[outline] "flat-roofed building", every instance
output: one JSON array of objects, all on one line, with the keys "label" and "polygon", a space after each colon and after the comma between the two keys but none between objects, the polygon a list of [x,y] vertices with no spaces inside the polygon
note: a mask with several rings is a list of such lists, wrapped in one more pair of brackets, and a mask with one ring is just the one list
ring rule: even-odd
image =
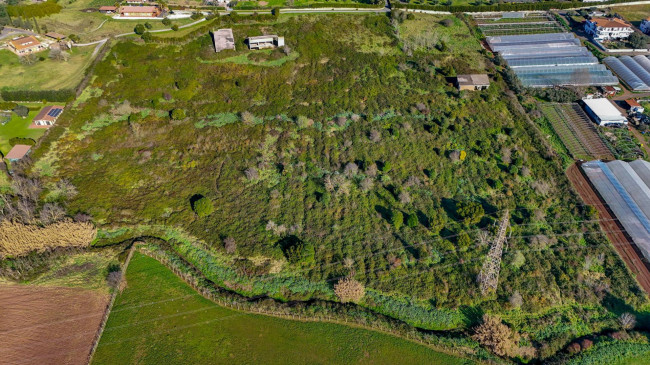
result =
[{"label": "flat-roofed building", "polygon": [[488,88],[490,84],[489,78],[487,74],[467,74],[465,75],[457,75],[456,82],[459,90],[483,90]]},{"label": "flat-roofed building", "polygon": [[38,52],[42,51],[47,49],[47,45],[40,42],[36,37],[32,36],[26,36],[24,37],[17,38],[8,42],[9,49],[16,54],[20,56]]},{"label": "flat-roofed building", "polygon": [[250,49],[262,49],[279,47],[283,47],[285,43],[284,42],[284,38],[276,35],[265,35],[259,36],[248,37],[247,40]]},{"label": "flat-roofed building", "polygon": [[229,28],[225,29],[220,29],[213,32],[213,37],[215,52],[219,52],[224,50],[229,49],[235,50],[235,42],[233,34],[232,29]]},{"label": "flat-roofed building", "polygon": [[119,8],[119,13],[121,17],[156,17],[160,16],[161,12],[160,8],[157,6],[123,6]]},{"label": "flat-roofed building", "polygon": [[634,31],[632,26],[623,20],[618,18],[594,18],[585,21],[584,26],[585,32],[590,35],[595,39],[600,40],[627,39]]},{"label": "flat-roofed building", "polygon": [[609,99],[603,98],[597,98],[593,99],[583,99],[583,100],[587,114],[594,120],[594,122],[601,126],[614,125],[627,125],[628,121],[626,117],[621,112]]}]

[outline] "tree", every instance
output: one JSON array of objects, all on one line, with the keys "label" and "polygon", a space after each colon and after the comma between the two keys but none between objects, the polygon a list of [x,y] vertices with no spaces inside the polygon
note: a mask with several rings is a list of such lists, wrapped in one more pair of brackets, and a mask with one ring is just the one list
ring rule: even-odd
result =
[{"label": "tree", "polygon": [[619,324],[620,324],[622,329],[627,330],[634,328],[636,324],[636,320],[635,316],[630,313],[626,312],[625,312],[618,318]]},{"label": "tree", "polygon": [[191,206],[194,212],[200,217],[205,217],[211,214],[214,210],[214,206],[212,202],[207,198],[201,195],[193,197],[191,201]]},{"label": "tree", "polygon": [[172,23],[172,22],[169,18],[165,17],[162,21],[162,24],[166,26],[170,26]]},{"label": "tree", "polygon": [[146,42],[149,42],[153,40],[153,37],[151,33],[147,31],[148,32],[144,32],[141,36],[141,39]]},{"label": "tree", "polygon": [[338,281],[334,286],[334,291],[337,296],[342,303],[352,302],[357,303],[362,299],[365,294],[365,287],[359,282],[353,278],[347,277]]},{"label": "tree", "polygon": [[280,12],[280,8],[276,7],[274,8],[273,8],[271,13],[272,13],[273,16],[277,18],[278,16],[279,18]]},{"label": "tree", "polygon": [[397,210],[393,210],[391,213],[391,217],[390,217],[392,225],[394,226],[395,230],[398,230],[402,227],[403,223],[403,214],[401,211]]},{"label": "tree", "polygon": [[173,31],[177,31],[179,30],[179,26],[176,24],[175,24],[171,26],[171,28]]},{"label": "tree", "polygon": [[29,108],[25,106],[21,105],[16,105],[13,110],[14,113],[23,118],[25,118],[28,116],[29,112]]},{"label": "tree", "polygon": [[471,201],[458,202],[456,208],[456,213],[463,221],[465,225],[475,224],[479,222],[484,215],[484,210],[481,204],[477,202]]},{"label": "tree", "polygon": [[65,217],[65,211],[62,207],[57,204],[53,203],[46,203],[41,210],[39,216],[40,220],[43,225],[48,225],[57,222],[61,220]]},{"label": "tree", "polygon": [[144,25],[146,29],[152,29],[153,27],[154,26],[150,23],[148,22],[147,21]]},{"label": "tree", "polygon": [[181,120],[185,118],[186,116],[185,110],[177,108],[178,109],[173,109],[171,112],[171,118],[175,120]]},{"label": "tree", "polygon": [[315,254],[315,249],[312,245],[296,239],[293,243],[284,248],[285,256],[290,263],[295,264],[301,263],[305,264],[309,264],[313,263]]},{"label": "tree", "polygon": [[141,24],[137,24],[134,29],[134,32],[139,35],[141,35],[146,31],[145,26]]},{"label": "tree", "polygon": [[236,242],[234,238],[232,237],[228,237],[224,239],[224,249],[225,249],[227,253],[232,254],[236,252]]},{"label": "tree", "polygon": [[647,48],[647,40],[645,36],[639,33],[635,32],[628,37],[628,41],[633,48],[636,49],[643,49]]},{"label": "tree", "polygon": [[407,225],[408,227],[413,228],[417,227],[419,222],[416,214],[409,214],[407,220]]},{"label": "tree", "polygon": [[517,291],[516,291],[510,296],[509,301],[512,307],[517,309],[521,307],[523,304],[523,298],[519,292]]},{"label": "tree", "polygon": [[513,354],[515,352],[517,336],[511,330],[508,326],[503,323],[499,317],[484,314],[482,323],[476,327],[472,338],[499,356],[504,356]]}]

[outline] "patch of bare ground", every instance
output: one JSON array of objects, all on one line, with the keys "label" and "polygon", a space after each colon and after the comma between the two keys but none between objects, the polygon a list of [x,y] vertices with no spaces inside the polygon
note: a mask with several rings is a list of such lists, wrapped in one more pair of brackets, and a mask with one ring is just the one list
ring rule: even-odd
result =
[{"label": "patch of bare ground", "polygon": [[6,364],[71,364],[86,364],[95,336],[100,324],[109,299],[108,294],[83,289],[16,285],[0,285],[0,362]]}]

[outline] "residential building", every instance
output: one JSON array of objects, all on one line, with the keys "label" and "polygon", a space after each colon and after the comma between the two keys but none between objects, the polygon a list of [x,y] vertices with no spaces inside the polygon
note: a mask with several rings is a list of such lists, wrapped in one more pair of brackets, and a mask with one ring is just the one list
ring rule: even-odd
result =
[{"label": "residential building", "polygon": [[229,29],[220,29],[214,32],[213,33],[213,37],[215,52],[219,52],[228,49],[235,50],[235,42],[233,34],[232,29],[228,28]]},{"label": "residential building", "polygon": [[626,117],[621,112],[609,99],[603,98],[597,98],[593,99],[582,99],[587,113],[594,122],[601,126],[622,125],[627,125],[628,121]]},{"label": "residential building", "polygon": [[50,126],[54,124],[60,115],[63,111],[64,107],[62,106],[54,105],[52,106],[47,106],[42,109],[36,116],[33,120],[34,125],[39,126]]},{"label": "residential building", "polygon": [[21,56],[42,51],[47,49],[47,45],[41,42],[34,36],[26,36],[24,37],[17,38],[8,42],[9,49],[17,55]]},{"label": "residential building", "polygon": [[636,100],[632,99],[627,99],[625,101],[628,107],[629,113],[633,114],[642,113],[644,112],[644,107],[637,102]]},{"label": "residential building", "polygon": [[627,39],[634,31],[631,25],[619,18],[594,18],[585,21],[584,26],[585,32],[597,40],[614,40]]},{"label": "residential building", "polygon": [[607,97],[608,96],[612,96],[616,95],[617,91],[615,87],[611,86],[605,86],[601,87],[602,94]]},{"label": "residential building", "polygon": [[465,75],[457,75],[456,82],[459,90],[483,90],[488,88],[490,84],[489,78],[487,74],[467,74]]},{"label": "residential building", "polygon": [[28,154],[31,148],[31,146],[29,145],[25,145],[17,144],[9,151],[5,157],[8,161],[13,162],[15,162],[21,159],[26,155]]},{"label": "residential building", "polygon": [[250,50],[256,49],[255,50],[278,47],[283,47],[285,43],[284,42],[284,38],[276,35],[265,35],[261,36],[248,37],[247,40]]},{"label": "residential building", "polygon": [[160,8],[157,6],[121,6],[119,9],[119,13],[121,17],[156,17],[160,16],[161,12]]},{"label": "residential building", "polygon": [[111,14],[116,12],[118,8],[114,6],[101,6],[99,9],[100,12],[104,14]]}]

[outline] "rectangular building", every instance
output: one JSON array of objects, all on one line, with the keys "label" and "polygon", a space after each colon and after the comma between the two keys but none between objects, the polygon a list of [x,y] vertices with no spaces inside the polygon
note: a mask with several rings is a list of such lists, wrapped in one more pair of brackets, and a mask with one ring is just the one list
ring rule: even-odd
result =
[{"label": "rectangular building", "polygon": [[119,13],[121,17],[158,17],[161,13],[160,9],[156,6],[123,6],[119,8]]},{"label": "rectangular building", "polygon": [[27,36],[23,37],[17,38],[8,42],[9,49],[17,55],[21,56],[42,51],[47,49],[47,45],[40,42],[36,37],[32,36]]},{"label": "rectangular building", "polygon": [[619,18],[594,18],[585,21],[584,26],[585,32],[597,40],[614,40],[627,39],[634,31],[631,25]]},{"label": "rectangular building", "polygon": [[276,35],[264,35],[260,36],[248,37],[247,40],[249,47],[252,51],[254,49],[256,50],[269,48],[282,47],[284,46],[284,37],[280,37]]},{"label": "rectangular building", "polygon": [[233,33],[231,28],[226,29],[220,29],[214,32],[213,33],[213,37],[215,52],[219,52],[228,49],[235,50],[235,42]]},{"label": "rectangular building", "polygon": [[60,115],[63,111],[64,107],[62,106],[54,105],[52,106],[48,106],[43,108],[37,115],[32,122],[37,126],[50,126],[54,124]]},{"label": "rectangular building", "polygon": [[26,155],[28,154],[32,146],[28,145],[24,145],[18,144],[14,146],[13,146],[11,150],[9,151],[5,157],[8,161],[13,162],[15,162],[21,159]]},{"label": "rectangular building", "polygon": [[488,88],[490,84],[489,78],[487,74],[468,74],[466,75],[457,75],[457,86],[459,90],[483,90]]},{"label": "rectangular building", "polygon": [[628,120],[610,100],[605,98],[597,98],[593,99],[583,99],[586,111],[595,123],[601,126],[614,125],[627,125]]}]

